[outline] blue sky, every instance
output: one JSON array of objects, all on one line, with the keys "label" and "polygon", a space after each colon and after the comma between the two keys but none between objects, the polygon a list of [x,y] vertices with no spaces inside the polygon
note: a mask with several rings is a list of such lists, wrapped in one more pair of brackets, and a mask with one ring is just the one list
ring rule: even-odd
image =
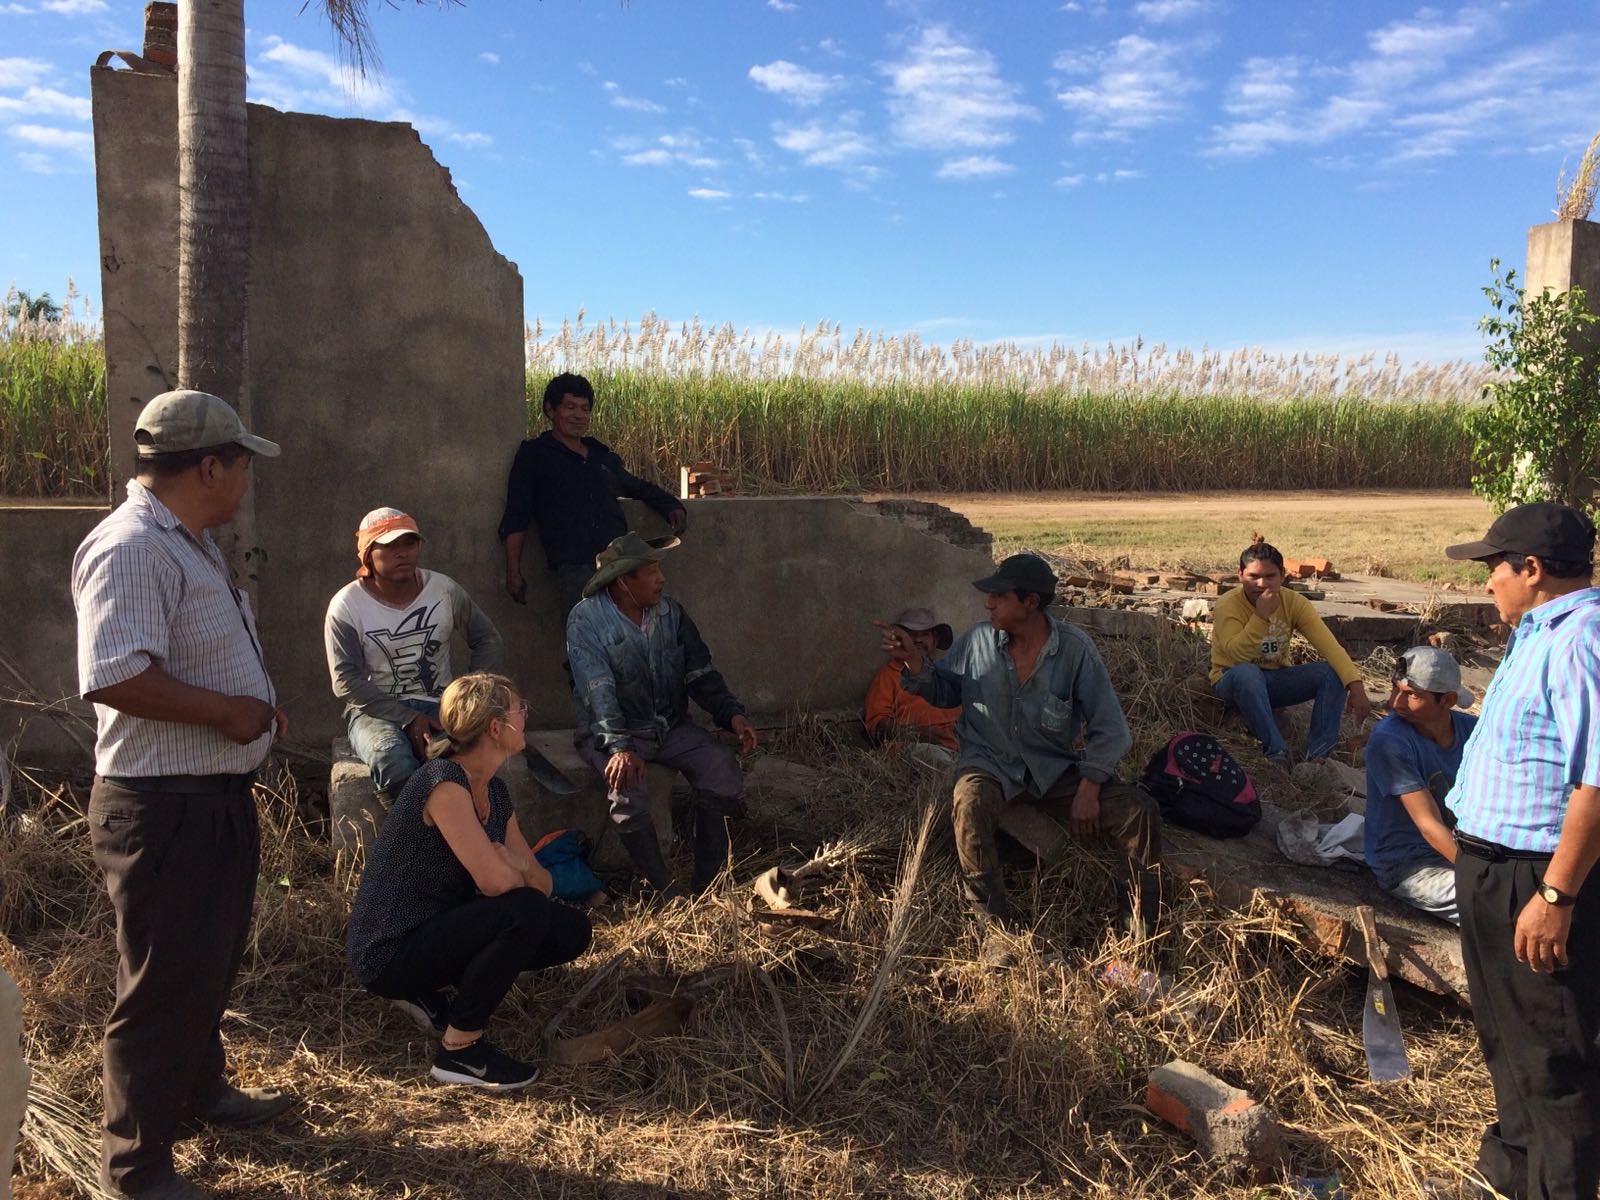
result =
[{"label": "blue sky", "polygon": [[[248,0],[250,98],[282,108],[413,121],[525,281],[527,315],[551,322],[576,313],[636,321],[641,312],[788,332],[822,319],[891,332],[919,330],[927,341],[1146,342],[1346,353],[1395,350],[1405,358],[1475,357],[1490,256],[1521,267],[1526,226],[1550,218],[1557,175],[1600,127],[1600,3],[1381,4],[1224,0],[998,0],[987,5],[931,0],[483,0],[456,7],[372,7],[383,71],[352,82],[321,17],[290,0]],[[0,0],[0,154],[10,198],[0,235],[0,281],[59,295],[69,272],[93,296],[98,286],[87,72],[100,49],[139,46],[142,5],[135,0]]]}]

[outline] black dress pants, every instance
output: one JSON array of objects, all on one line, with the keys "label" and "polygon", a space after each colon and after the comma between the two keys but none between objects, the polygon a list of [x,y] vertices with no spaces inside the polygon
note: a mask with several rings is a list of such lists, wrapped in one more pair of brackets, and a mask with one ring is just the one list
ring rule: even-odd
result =
[{"label": "black dress pants", "polygon": [[[125,1192],[145,1191],[173,1176],[172,1146],[180,1121],[214,1103],[223,1085],[224,1054],[219,1027],[246,944],[254,901],[259,849],[257,816],[247,777],[239,777],[228,791],[206,794],[181,790],[136,790],[99,777],[94,781],[88,812],[90,841],[115,913],[119,956],[115,1003],[105,1028],[103,1071],[104,1119],[102,1175]],[[171,787],[193,786],[192,781],[173,779]]]},{"label": "black dress pants", "polygon": [[1515,958],[1513,937],[1517,918],[1540,882],[1549,859],[1509,858],[1493,862],[1463,848],[1455,864],[1464,960],[1480,1044],[1494,1085],[1497,1119],[1483,1134],[1477,1168],[1497,1191],[1516,1200],[1594,1200],[1600,1187],[1600,880],[1591,873],[1576,903],[1567,947],[1569,966],[1550,974],[1538,974]]}]

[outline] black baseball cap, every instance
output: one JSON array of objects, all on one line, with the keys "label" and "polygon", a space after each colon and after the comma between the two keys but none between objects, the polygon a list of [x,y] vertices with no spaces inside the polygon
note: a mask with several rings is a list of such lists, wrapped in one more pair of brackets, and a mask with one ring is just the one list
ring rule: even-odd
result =
[{"label": "black baseball cap", "polygon": [[1502,554],[1531,555],[1557,560],[1590,563],[1597,531],[1590,519],[1576,509],[1553,502],[1544,501],[1525,504],[1508,509],[1492,524],[1482,540],[1447,547],[1444,552],[1448,558],[1458,560],[1482,560]]},{"label": "black baseball cap", "polygon": [[1044,560],[1033,554],[1020,553],[1005,558],[993,574],[974,581],[974,586],[981,591],[992,593],[1020,590],[1038,593],[1053,597],[1057,586],[1057,578]]}]

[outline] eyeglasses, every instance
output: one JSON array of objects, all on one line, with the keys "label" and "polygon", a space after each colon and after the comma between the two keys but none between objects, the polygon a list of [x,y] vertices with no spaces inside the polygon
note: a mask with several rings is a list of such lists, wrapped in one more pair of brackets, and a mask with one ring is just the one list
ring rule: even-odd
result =
[{"label": "eyeglasses", "polygon": [[507,711],[506,716],[509,718],[525,718],[528,712],[528,704],[524,701],[520,701],[517,705]]}]

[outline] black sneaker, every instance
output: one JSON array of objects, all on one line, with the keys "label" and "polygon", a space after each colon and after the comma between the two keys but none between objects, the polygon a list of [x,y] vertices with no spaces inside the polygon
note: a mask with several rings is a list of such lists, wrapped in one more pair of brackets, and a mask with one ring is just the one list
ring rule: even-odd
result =
[{"label": "black sneaker", "polygon": [[538,1067],[516,1061],[500,1051],[485,1038],[481,1038],[467,1046],[453,1050],[440,1046],[429,1074],[436,1080],[500,1091],[516,1090],[532,1084],[538,1076]]},{"label": "black sneaker", "polygon": [[412,1019],[423,1032],[443,1033],[447,1027],[450,1002],[445,992],[436,990],[421,993],[405,998],[391,1000],[393,1005]]}]

